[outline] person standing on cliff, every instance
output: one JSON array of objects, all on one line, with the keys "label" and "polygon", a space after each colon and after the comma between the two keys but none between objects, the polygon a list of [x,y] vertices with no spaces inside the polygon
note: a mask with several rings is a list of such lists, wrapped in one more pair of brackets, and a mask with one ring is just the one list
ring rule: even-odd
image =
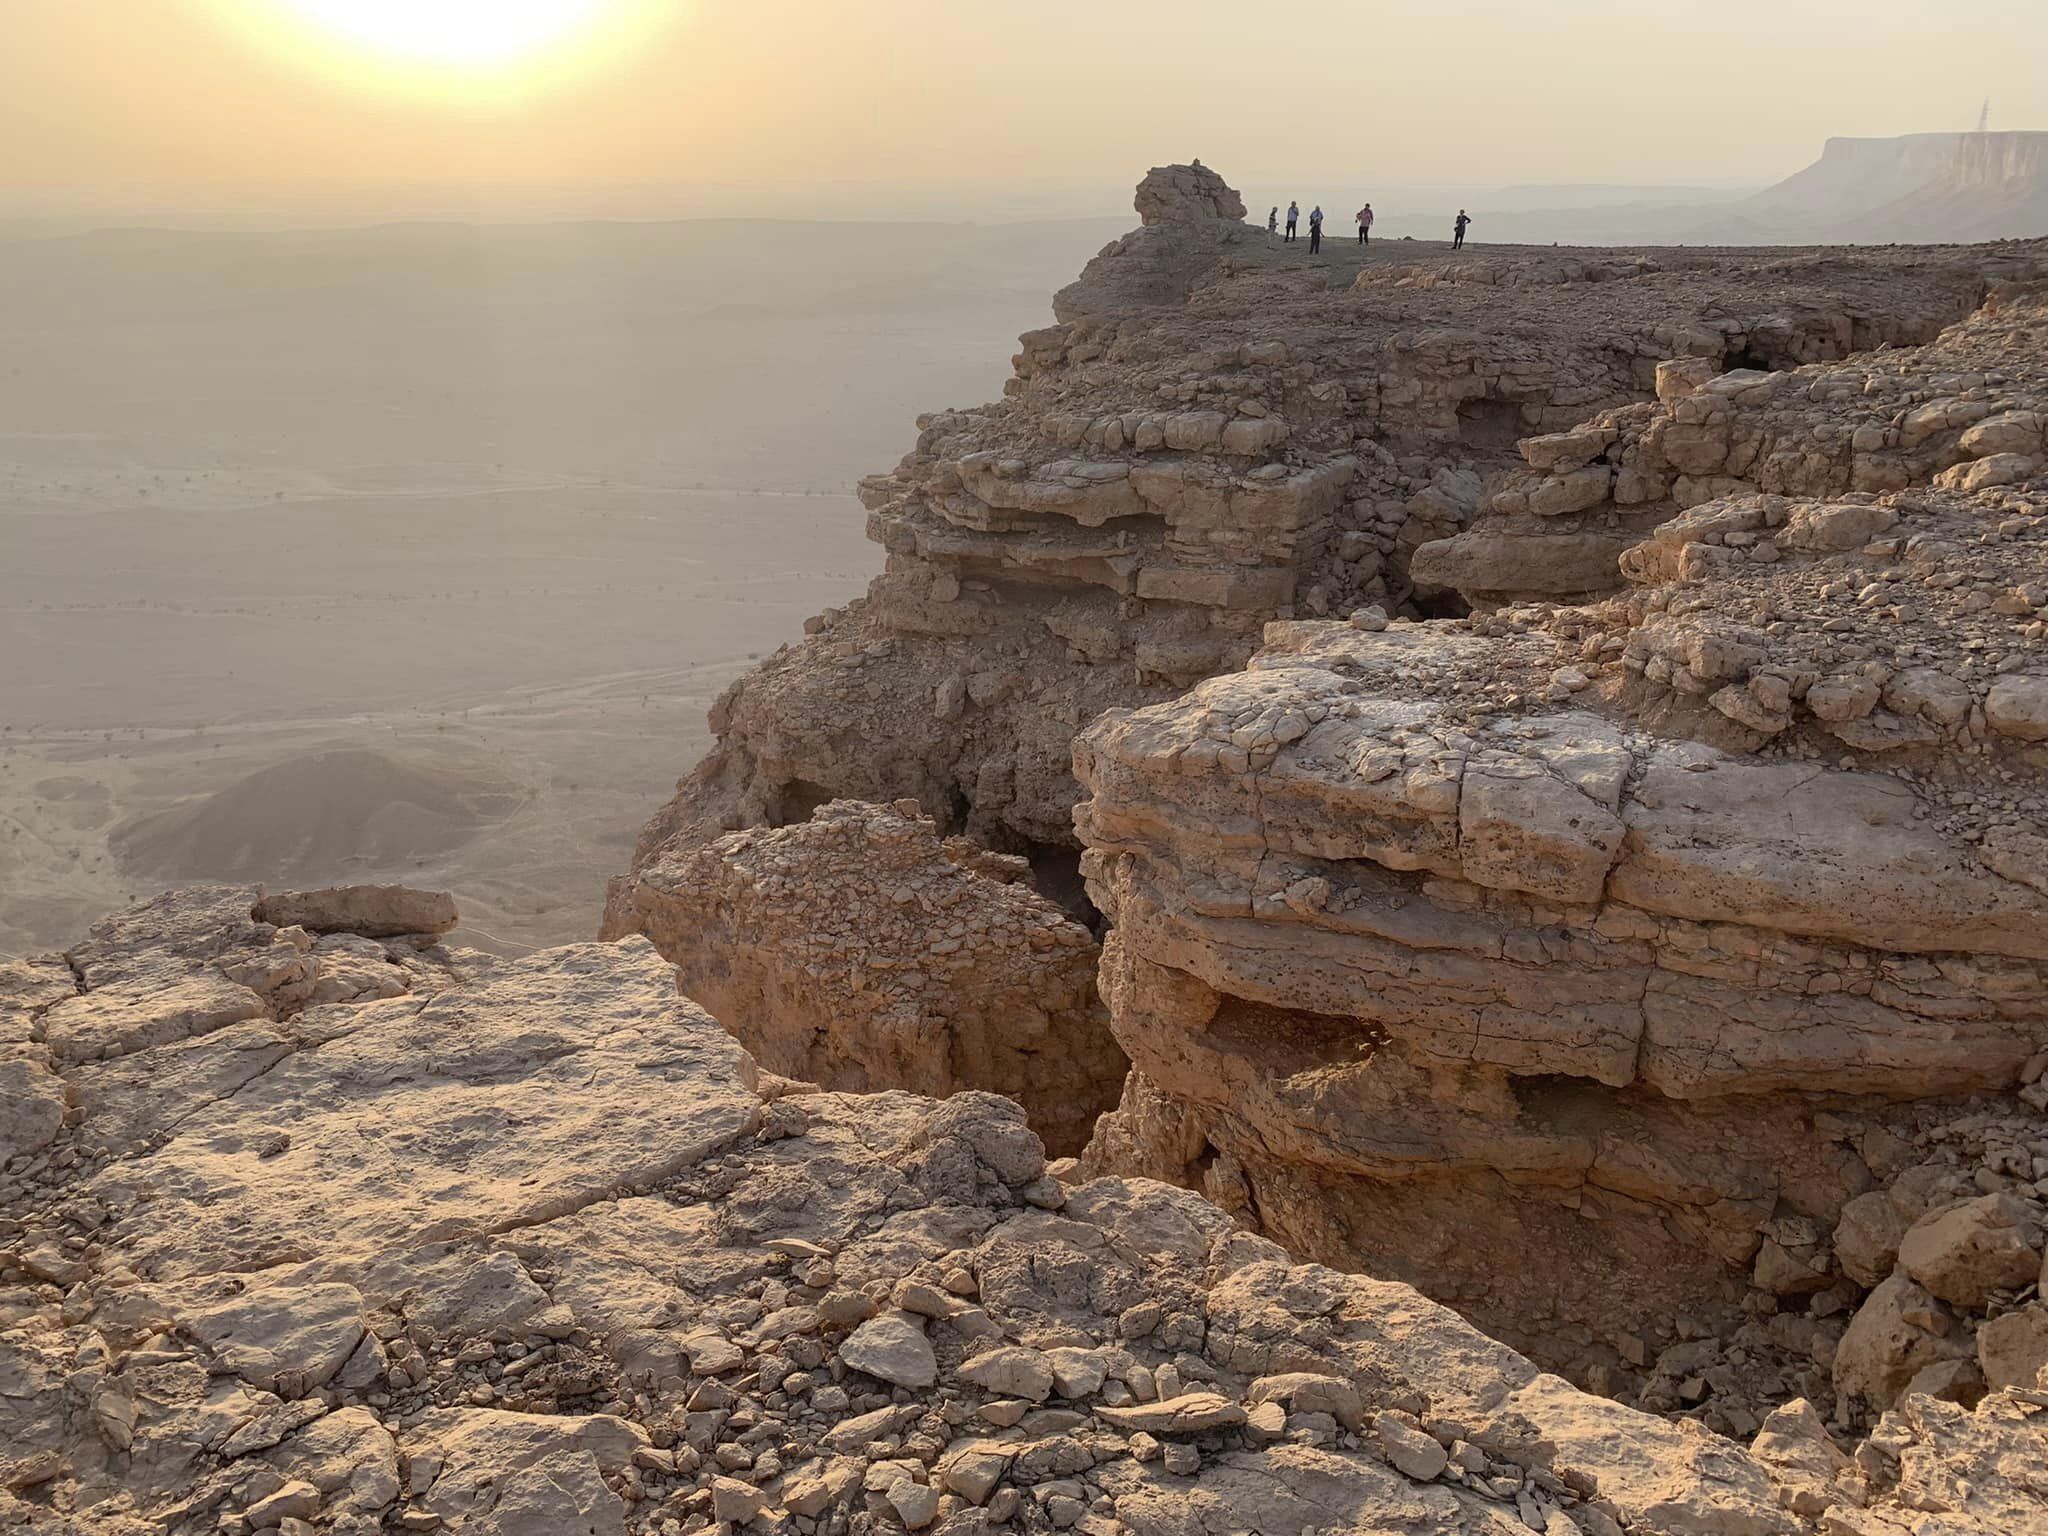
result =
[{"label": "person standing on cliff", "polygon": [[1310,254],[1319,254],[1324,220],[1323,211],[1318,204],[1309,214],[1310,236]]},{"label": "person standing on cliff", "polygon": [[1461,209],[1455,221],[1455,230],[1453,246],[1454,250],[1463,248],[1466,238],[1467,229],[1472,220],[1466,211]]},{"label": "person standing on cliff", "polygon": [[1272,237],[1278,233],[1279,208],[1275,205],[1270,209],[1267,230],[1270,244]]},{"label": "person standing on cliff", "polygon": [[1371,204],[1367,202],[1355,216],[1358,227],[1358,243],[1362,246],[1368,243],[1370,230],[1374,221],[1375,215]]},{"label": "person standing on cliff", "polygon": [[1289,242],[1295,241],[1297,237],[1297,226],[1299,218],[1298,202],[1290,201],[1287,214],[1285,240]]}]

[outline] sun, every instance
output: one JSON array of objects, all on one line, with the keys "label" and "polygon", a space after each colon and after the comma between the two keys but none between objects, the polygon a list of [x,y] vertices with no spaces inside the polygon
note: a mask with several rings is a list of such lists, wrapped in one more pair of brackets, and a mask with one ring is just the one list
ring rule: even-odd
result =
[{"label": "sun", "polygon": [[530,55],[592,27],[612,0],[286,0],[287,4],[321,26],[363,44],[413,60],[468,68],[489,67]]}]

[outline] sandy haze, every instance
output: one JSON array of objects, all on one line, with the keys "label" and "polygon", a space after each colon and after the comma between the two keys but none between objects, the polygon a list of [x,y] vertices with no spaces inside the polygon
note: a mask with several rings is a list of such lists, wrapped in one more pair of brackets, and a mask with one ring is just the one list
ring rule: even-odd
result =
[{"label": "sandy haze", "polygon": [[997,394],[1015,332],[1046,319],[1046,298],[1117,225],[1035,227],[631,225],[481,230],[446,225],[264,237],[117,232],[0,249],[0,791],[0,953],[59,943],[106,907],[179,880],[226,876],[302,883],[386,877],[455,888],[472,932],[528,945],[585,936],[641,822],[706,742],[702,716],[723,685],[822,608],[857,594],[879,560],[848,487],[901,455],[918,411]]}]

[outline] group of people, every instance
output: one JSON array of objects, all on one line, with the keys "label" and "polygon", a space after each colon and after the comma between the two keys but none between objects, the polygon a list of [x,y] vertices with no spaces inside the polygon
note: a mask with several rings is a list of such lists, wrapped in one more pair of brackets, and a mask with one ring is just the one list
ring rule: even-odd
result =
[{"label": "group of people", "polygon": [[[1325,215],[1318,204],[1308,215],[1310,255],[1320,253]],[[1376,216],[1371,203],[1367,202],[1355,215],[1359,246],[1367,245]],[[1296,242],[1301,215],[1297,202],[1291,201],[1286,212],[1284,239],[1288,242]],[[1462,249],[1468,228],[1472,221],[1468,213],[1461,208],[1454,222],[1453,249]],[[1280,228],[1280,211],[1276,204],[1270,211],[1267,228],[1269,236],[1278,233]]]}]

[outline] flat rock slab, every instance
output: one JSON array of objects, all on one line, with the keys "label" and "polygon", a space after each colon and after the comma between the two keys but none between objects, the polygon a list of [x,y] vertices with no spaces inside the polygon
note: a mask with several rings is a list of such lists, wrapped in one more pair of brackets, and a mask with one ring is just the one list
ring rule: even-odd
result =
[{"label": "flat rock slab", "polygon": [[342,1276],[396,1250],[547,1221],[610,1195],[649,1188],[752,1129],[760,1115],[752,1061],[707,1014],[677,994],[669,968],[646,942],[565,947],[504,968],[479,985],[421,1001],[408,997],[370,1005],[359,1030],[287,1059],[224,1103],[192,1117],[156,1155],[112,1169],[98,1182],[103,1199],[126,1214],[113,1238],[144,1271],[162,1278],[312,1260]]},{"label": "flat rock slab", "polygon": [[460,918],[451,892],[425,891],[397,885],[352,885],[309,891],[281,892],[264,896],[253,908],[256,919],[280,927],[298,926],[319,934],[348,933],[370,938],[444,934],[457,926]]}]

